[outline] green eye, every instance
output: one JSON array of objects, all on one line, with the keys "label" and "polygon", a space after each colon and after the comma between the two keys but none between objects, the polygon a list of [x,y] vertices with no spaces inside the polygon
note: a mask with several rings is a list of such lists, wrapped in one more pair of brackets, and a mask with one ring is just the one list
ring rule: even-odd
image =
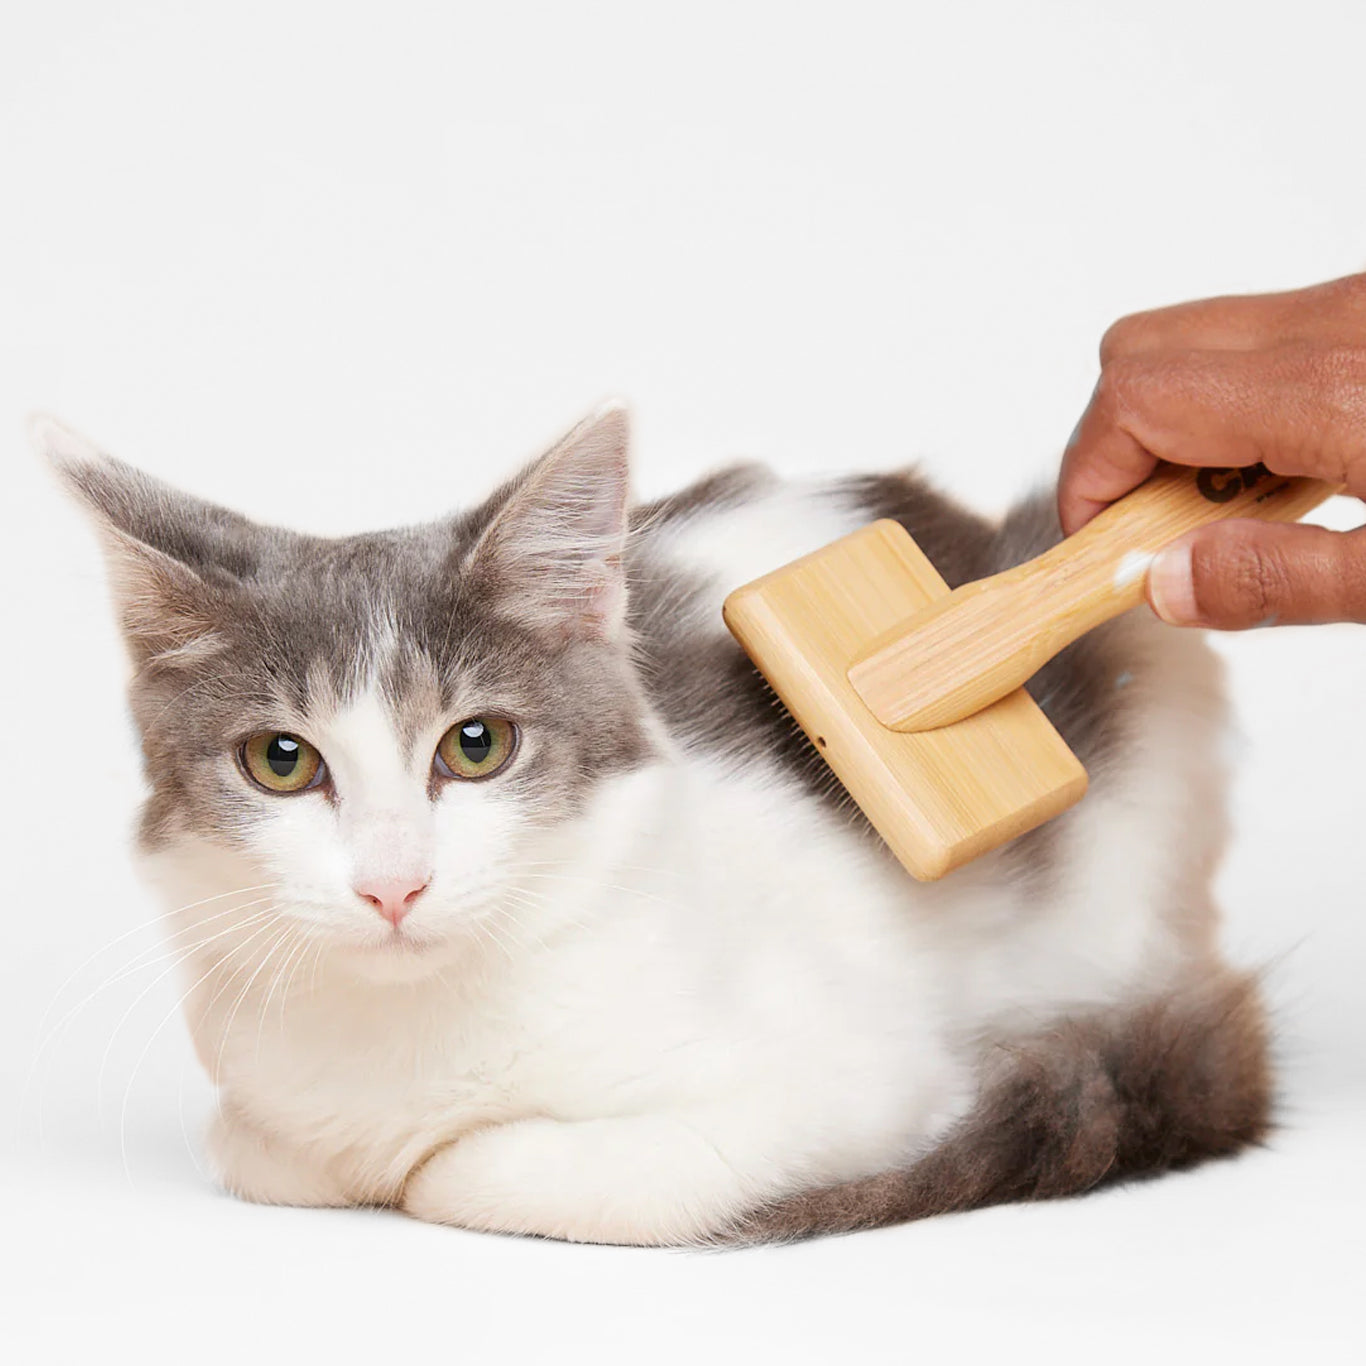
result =
[{"label": "green eye", "polygon": [[253,736],[245,742],[240,753],[242,767],[257,785],[272,793],[286,794],[304,791],[320,782],[325,773],[322,757],[318,750],[300,737],[288,733],[266,732]]},{"label": "green eye", "polygon": [[490,776],[504,766],[512,756],[516,742],[516,730],[512,723],[502,718],[474,717],[461,722],[447,731],[439,743],[436,756],[436,766],[446,777],[477,779]]}]

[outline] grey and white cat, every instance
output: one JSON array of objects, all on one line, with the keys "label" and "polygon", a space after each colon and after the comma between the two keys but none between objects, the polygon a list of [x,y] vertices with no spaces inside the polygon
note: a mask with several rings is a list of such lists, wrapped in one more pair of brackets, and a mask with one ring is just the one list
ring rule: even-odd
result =
[{"label": "grey and white cat", "polygon": [[904,473],[792,485],[752,466],[725,471],[649,507],[629,508],[626,416],[609,405],[475,509],[426,526],[330,540],[267,527],[170,489],[47,422],[38,435],[63,477],[99,521],[135,673],[130,690],[150,787],[138,845],[193,983],[186,1009],[197,1052],[221,1096],[209,1148],[224,1185],[249,1200],[301,1205],[390,1205],[430,1221],[588,1241],[659,1245],[786,1238],[880,1224],[994,1202],[1061,1195],[1235,1151],[1264,1133],[1271,1099],[1257,990],[1219,959],[1209,883],[1224,831],[1217,670],[1202,641],[1136,614],[1077,644],[1033,680],[1036,697],[1093,773],[1089,798],[1051,825],[931,886],[913,883],[872,833],[724,630],[719,605],[729,589],[883,515],[901,520],[952,584],[1016,563],[1057,538],[1051,505],[1041,498],[991,526]]}]

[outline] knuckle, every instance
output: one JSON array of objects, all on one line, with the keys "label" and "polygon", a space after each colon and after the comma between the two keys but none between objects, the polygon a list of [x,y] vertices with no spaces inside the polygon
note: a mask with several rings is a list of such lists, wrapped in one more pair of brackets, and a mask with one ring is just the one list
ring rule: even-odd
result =
[{"label": "knuckle", "polygon": [[1283,612],[1289,598],[1290,580],[1283,557],[1261,541],[1255,530],[1229,529],[1197,546],[1192,562],[1195,596],[1202,618],[1225,628],[1246,628],[1266,623]]},{"label": "knuckle", "polygon": [[1366,382],[1366,346],[1332,345],[1321,349],[1315,354],[1312,365],[1312,374],[1321,392],[1321,397],[1337,407],[1349,406],[1360,399],[1363,386]]},{"label": "knuckle", "polygon": [[1366,393],[1366,338],[1360,344],[1340,347],[1336,363],[1336,368],[1350,408],[1357,414],[1361,414],[1363,397]]},{"label": "knuckle", "polygon": [[1116,394],[1122,382],[1120,371],[1122,363],[1115,359],[1104,365],[1095,387],[1092,402],[1095,407],[1108,411],[1113,408]]},{"label": "knuckle", "polygon": [[1366,299],[1366,273],[1356,273],[1330,282],[1326,287],[1326,291],[1329,297],[1340,296],[1349,301]]},{"label": "knuckle", "polygon": [[1316,463],[1325,476],[1346,482],[1347,470],[1366,443],[1366,345],[1335,345],[1315,350],[1310,359],[1304,389],[1299,400],[1298,416],[1306,432],[1313,432],[1312,445],[1319,453]]},{"label": "knuckle", "polygon": [[1093,399],[1094,406],[1112,421],[1116,421],[1135,410],[1150,367],[1136,357],[1118,356],[1103,367]]},{"label": "knuckle", "polygon": [[1103,368],[1140,348],[1151,327],[1152,314],[1148,311],[1125,316],[1110,325],[1102,337],[1100,345],[1100,361]]}]

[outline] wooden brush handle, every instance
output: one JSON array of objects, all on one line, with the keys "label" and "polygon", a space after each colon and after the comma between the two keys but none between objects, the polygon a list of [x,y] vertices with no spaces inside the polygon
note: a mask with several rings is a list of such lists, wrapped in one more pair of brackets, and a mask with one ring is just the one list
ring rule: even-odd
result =
[{"label": "wooden brush handle", "polygon": [[1072,640],[1143,601],[1147,568],[1155,553],[1185,533],[1211,522],[1235,518],[1294,521],[1338,491],[1338,486],[1314,479],[1273,475],[1262,464],[1242,469],[1205,469],[1163,464],[1145,483],[1095,517],[1084,528],[1035,559],[994,576],[962,586],[878,641],[849,669],[850,682],[880,723],[899,731],[919,731],[946,725],[973,713],[1015,690]]}]

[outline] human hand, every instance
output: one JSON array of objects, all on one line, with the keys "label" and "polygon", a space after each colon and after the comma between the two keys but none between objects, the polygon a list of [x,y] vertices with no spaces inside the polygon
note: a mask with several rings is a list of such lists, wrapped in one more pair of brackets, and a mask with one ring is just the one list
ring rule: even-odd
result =
[{"label": "human hand", "polygon": [[[1064,456],[1058,496],[1063,529],[1070,534],[1148,477],[1160,460],[1192,466],[1245,467],[1261,462],[1275,474],[1311,476],[1345,485],[1348,492],[1366,499],[1366,274],[1281,294],[1210,299],[1128,316],[1113,325],[1101,342],[1101,378]],[[1172,624],[1238,629],[1261,625],[1366,620],[1366,526],[1344,533],[1308,526],[1235,520],[1210,525],[1180,538],[1154,558],[1147,579],[1148,601],[1158,615]]]}]

